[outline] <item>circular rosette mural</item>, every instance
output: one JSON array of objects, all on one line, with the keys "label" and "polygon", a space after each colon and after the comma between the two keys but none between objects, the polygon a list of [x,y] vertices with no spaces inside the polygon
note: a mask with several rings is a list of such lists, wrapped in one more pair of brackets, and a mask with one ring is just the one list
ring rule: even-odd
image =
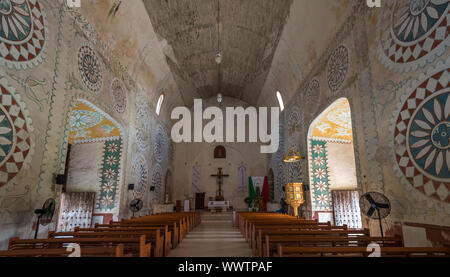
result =
[{"label": "circular rosette mural", "polygon": [[45,55],[45,45],[47,37],[46,23],[44,13],[38,0],[2,0],[0,3],[0,64],[12,68],[21,69],[30,68],[40,63]]},{"label": "circular rosette mural", "polygon": [[150,132],[151,128],[150,119],[150,108],[147,101],[145,96],[139,93],[136,98],[136,141],[138,148],[142,151],[146,151],[149,147],[151,140]]},{"label": "circular rosette mural", "polygon": [[404,103],[396,121],[395,130],[395,135],[396,161],[401,172],[409,183],[415,188],[424,194],[435,199],[449,203],[450,199],[449,193],[450,183],[450,103],[449,70],[447,69],[434,75],[417,87],[409,96]]},{"label": "circular rosette mural", "polygon": [[119,113],[124,113],[126,109],[127,103],[127,97],[126,92],[123,85],[122,84],[119,79],[114,79],[111,85],[111,101],[114,109]]},{"label": "circular rosette mural", "polygon": [[162,177],[162,169],[160,165],[156,164],[153,168],[152,179],[151,181],[154,188],[153,202],[156,203],[163,203],[164,201],[164,191]]},{"label": "circular rosette mural", "polygon": [[94,50],[88,45],[83,45],[79,48],[78,55],[78,68],[82,79],[87,88],[93,92],[96,93],[100,91],[103,85],[102,66],[99,58]]},{"label": "circular rosette mural", "polygon": [[5,185],[19,173],[24,166],[30,162],[32,154],[32,144],[30,136],[30,132],[33,130],[27,109],[26,111],[25,103],[21,100],[20,95],[16,94],[14,88],[8,86],[6,78],[0,79],[0,187]]},{"label": "circular rosette mural", "polygon": [[383,63],[393,70],[398,71],[407,71],[417,69],[418,65],[425,66],[427,62],[432,62],[436,54],[441,55],[450,42],[449,39],[450,22],[448,16],[450,0],[412,0],[410,1],[393,1],[387,4],[386,10],[391,13],[391,21],[389,29],[385,34],[380,49],[380,58]]},{"label": "circular rosette mural", "polygon": [[327,66],[327,79],[329,88],[333,95],[341,87],[344,82],[348,72],[349,66],[349,53],[347,47],[343,45],[337,47],[330,56]]},{"label": "circular rosette mural", "polygon": [[154,142],[154,155],[155,159],[158,163],[162,163],[164,159],[164,157],[168,155],[168,144],[166,132],[162,126],[158,125],[157,131],[155,135]]},{"label": "circular rosette mural", "polygon": [[133,191],[133,197],[142,199],[147,190],[149,172],[148,170],[148,166],[147,162],[145,158],[142,154],[138,154],[133,161],[132,166],[132,170],[135,180],[135,187]]}]

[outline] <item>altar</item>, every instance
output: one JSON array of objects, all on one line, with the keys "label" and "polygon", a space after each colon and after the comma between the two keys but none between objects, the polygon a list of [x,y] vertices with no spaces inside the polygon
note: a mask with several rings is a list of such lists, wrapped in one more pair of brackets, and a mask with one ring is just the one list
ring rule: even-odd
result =
[{"label": "altar", "polygon": [[230,208],[230,201],[209,201],[208,204],[208,210],[212,210],[217,208],[221,208],[221,209],[226,211],[227,210]]}]

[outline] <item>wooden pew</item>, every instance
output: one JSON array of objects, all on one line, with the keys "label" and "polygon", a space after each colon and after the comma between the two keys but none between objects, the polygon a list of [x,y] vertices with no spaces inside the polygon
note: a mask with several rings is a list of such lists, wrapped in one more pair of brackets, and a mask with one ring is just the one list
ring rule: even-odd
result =
[{"label": "wooden pew", "polygon": [[263,257],[272,257],[277,250],[278,245],[288,246],[309,247],[340,247],[344,246],[361,247],[365,247],[373,242],[378,244],[383,247],[403,247],[403,241],[400,236],[392,237],[374,237],[364,236],[354,237],[332,236],[281,236],[265,235],[265,242],[262,249]]},{"label": "wooden pew", "polygon": [[[367,251],[366,247],[293,247],[278,245],[276,257],[368,257],[371,253]],[[381,257],[428,257],[432,256],[437,257],[450,257],[450,248],[417,247],[380,247]]]},{"label": "wooden pew", "polygon": [[[109,225],[106,225],[107,227],[87,228],[74,227],[74,232],[134,232],[149,231],[161,228],[159,227],[108,227]],[[163,248],[164,256],[168,256],[169,253],[172,246],[171,239],[171,233],[168,228],[168,225],[163,225],[165,226],[161,226],[164,228],[163,241]]]},{"label": "wooden pew", "polygon": [[168,229],[168,234],[171,234],[170,240],[172,248],[176,248],[179,243],[181,242],[179,238],[180,233],[178,228],[176,222],[155,222],[157,221],[151,222],[134,222],[136,223],[122,221],[118,222],[111,221],[109,224],[95,224],[95,228],[145,228],[158,227],[162,228],[167,225]]},{"label": "wooden pew", "polygon": [[308,221],[292,221],[292,222],[272,224],[262,223],[256,223],[252,224],[252,228],[250,234],[249,240],[250,246],[254,249],[256,246],[257,237],[259,230],[291,230],[312,229],[335,230],[347,230],[347,225],[341,226],[331,226],[330,222],[326,223],[318,223],[316,222],[312,223]]},{"label": "wooden pew", "polygon": [[313,237],[326,236],[347,237],[351,237],[353,238],[361,236],[370,236],[369,229],[357,230],[325,230],[327,229],[321,230],[308,229],[290,230],[263,230],[258,230],[258,234],[256,239],[257,255],[262,256],[263,254],[263,241],[266,235],[290,236],[309,236]]},{"label": "wooden pew", "polygon": [[[52,249],[20,249],[12,250],[0,251],[0,257],[68,257],[71,253],[75,251],[68,252],[66,248],[56,248]],[[90,248],[92,247],[84,248],[85,247],[80,248],[81,257],[124,257],[123,251],[124,247],[123,243],[113,247],[100,247]]]},{"label": "wooden pew", "polygon": [[66,237],[81,238],[138,238],[143,235],[145,235],[146,243],[151,243],[151,245],[154,245],[153,250],[153,257],[160,257],[164,256],[163,248],[164,242],[164,238],[161,236],[159,227],[158,229],[143,231],[114,231],[92,232],[54,232],[52,231],[48,233],[48,238]]},{"label": "wooden pew", "polygon": [[123,244],[124,255],[128,256],[129,255],[141,257],[150,257],[151,253],[151,243],[146,244],[146,239],[144,234],[139,237],[135,238],[63,238],[41,239],[22,239],[15,237],[10,239],[8,250],[40,249],[49,249],[62,248],[71,243],[79,244],[81,248],[95,248],[116,246],[120,244]]}]

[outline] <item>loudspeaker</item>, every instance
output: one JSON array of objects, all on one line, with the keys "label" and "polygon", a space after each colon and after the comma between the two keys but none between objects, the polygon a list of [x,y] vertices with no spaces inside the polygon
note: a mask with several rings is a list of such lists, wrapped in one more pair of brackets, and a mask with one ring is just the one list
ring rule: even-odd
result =
[{"label": "loudspeaker", "polygon": [[151,186],[150,189],[150,191],[154,191],[155,190],[155,186]]},{"label": "loudspeaker", "polygon": [[309,191],[310,189],[310,188],[309,184],[303,184],[303,190],[305,191]]},{"label": "loudspeaker", "polygon": [[134,190],[134,184],[128,184],[128,190]]},{"label": "loudspeaker", "polygon": [[56,174],[56,184],[61,185],[65,185],[66,183],[66,176],[62,174],[58,174],[57,176]]}]

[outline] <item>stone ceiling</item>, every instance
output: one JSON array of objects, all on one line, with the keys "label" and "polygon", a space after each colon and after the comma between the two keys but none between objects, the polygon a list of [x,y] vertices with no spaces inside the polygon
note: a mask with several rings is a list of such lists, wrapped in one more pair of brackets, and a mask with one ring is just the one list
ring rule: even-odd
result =
[{"label": "stone ceiling", "polygon": [[[164,51],[167,61],[181,92],[190,89],[194,90],[196,94],[204,98],[213,96],[219,93],[232,97],[250,99],[249,104],[256,104],[260,92],[271,66],[273,57],[282,33],[293,0],[156,0],[143,0],[144,4],[156,33],[166,45]],[[220,65],[216,65],[215,58],[219,47],[224,60]],[[249,85],[251,89],[245,89]]]}]

